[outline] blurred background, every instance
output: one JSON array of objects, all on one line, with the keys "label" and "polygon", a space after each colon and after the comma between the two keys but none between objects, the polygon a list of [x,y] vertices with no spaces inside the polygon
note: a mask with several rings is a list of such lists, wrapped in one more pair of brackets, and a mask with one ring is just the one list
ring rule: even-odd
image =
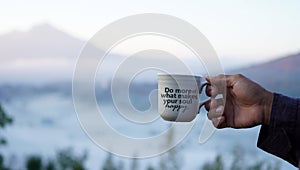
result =
[{"label": "blurred background", "polygon": [[[148,1],[129,0],[125,1],[88,1],[72,0],[60,1],[56,0],[48,1],[29,0],[25,1],[10,0],[1,2],[0,13],[0,104],[0,169],[32,169],[101,169],[105,170],[176,169],[202,170],[239,169],[295,169],[293,166],[257,148],[256,143],[260,127],[241,130],[225,129],[216,131],[206,143],[202,144],[197,143],[202,124],[206,118],[205,114],[199,115],[191,132],[179,145],[169,152],[156,157],[144,159],[129,159],[110,154],[98,147],[91,141],[81,128],[74,109],[72,98],[72,78],[77,58],[85,44],[96,32],[106,25],[116,20],[130,15],[142,13],[157,13],[168,14],[184,20],[195,26],[205,35],[217,52],[226,74],[241,73],[272,91],[294,97],[300,97],[300,82],[299,78],[300,70],[300,9],[300,1],[296,0],[283,1],[277,0],[254,0],[250,1],[244,0],[239,1],[229,0],[203,0],[186,2],[174,0],[160,1],[156,0]],[[155,73],[148,73],[144,75],[140,74],[137,81],[130,89],[130,100],[136,108],[143,110],[149,108],[148,96],[151,91],[157,87],[156,79],[151,78]],[[134,137],[143,134],[158,134],[160,128],[150,126],[137,130],[135,126],[130,127],[117,123],[116,129],[123,130]],[[97,99],[103,102],[108,112],[114,112],[112,103],[105,103],[105,99],[111,96],[109,86],[99,78],[100,85],[96,92]],[[183,52],[181,59],[190,64],[196,74],[206,74],[198,63]],[[120,48],[112,57],[126,56],[127,48]],[[161,121],[159,127],[168,127],[170,123]],[[171,137],[164,142],[170,142]],[[106,82],[111,79],[108,75]]]}]

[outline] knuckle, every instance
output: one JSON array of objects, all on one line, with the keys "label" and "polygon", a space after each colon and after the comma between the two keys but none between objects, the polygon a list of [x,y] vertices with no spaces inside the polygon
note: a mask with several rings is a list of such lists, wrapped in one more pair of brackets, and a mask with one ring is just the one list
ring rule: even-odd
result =
[{"label": "knuckle", "polygon": [[234,75],[234,76],[236,79],[240,79],[244,77],[243,75],[239,73],[239,74]]},{"label": "knuckle", "polygon": [[220,74],[216,76],[217,79],[221,79],[224,78],[225,75],[224,74]]}]

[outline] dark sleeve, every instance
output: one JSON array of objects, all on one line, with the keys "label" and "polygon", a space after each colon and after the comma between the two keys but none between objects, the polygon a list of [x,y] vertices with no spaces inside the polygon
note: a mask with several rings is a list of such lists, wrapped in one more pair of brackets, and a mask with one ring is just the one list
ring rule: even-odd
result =
[{"label": "dark sleeve", "polygon": [[299,151],[300,139],[299,141],[300,135],[299,136],[300,130],[299,128],[300,124],[300,99],[295,99],[278,94],[274,94],[272,109],[270,120],[270,125],[266,126],[264,124],[261,128],[257,144],[259,148],[267,152],[277,156],[287,161],[297,167],[298,167],[299,161],[300,149]]}]

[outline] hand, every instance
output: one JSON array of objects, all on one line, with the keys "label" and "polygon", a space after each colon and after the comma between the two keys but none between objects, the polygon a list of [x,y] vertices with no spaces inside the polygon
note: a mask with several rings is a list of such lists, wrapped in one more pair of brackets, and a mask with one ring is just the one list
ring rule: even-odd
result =
[{"label": "hand", "polygon": [[[206,102],[205,107],[208,111],[208,118],[211,120],[215,127],[220,128],[230,127],[233,128],[247,128],[262,124],[267,125],[269,124],[270,117],[273,99],[273,93],[266,90],[259,85],[248,79],[242,75],[221,75],[213,77],[207,77],[206,79],[211,85],[206,88],[206,94],[211,97],[210,101]],[[223,94],[223,97],[226,97],[226,100],[214,98],[219,94]]]}]

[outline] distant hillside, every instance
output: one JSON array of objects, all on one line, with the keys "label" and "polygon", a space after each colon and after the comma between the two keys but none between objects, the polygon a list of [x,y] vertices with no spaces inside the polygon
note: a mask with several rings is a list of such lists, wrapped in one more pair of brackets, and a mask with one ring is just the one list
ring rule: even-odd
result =
[{"label": "distant hillside", "polygon": [[245,75],[253,80],[257,82],[269,90],[287,95],[296,97],[300,97],[300,53],[292,55],[275,60],[265,63],[238,70],[232,71],[229,73],[241,73]]},{"label": "distant hillside", "polygon": [[41,24],[33,27],[27,32],[15,31],[2,35],[0,35],[0,59],[11,59],[27,57],[33,58],[38,57],[67,57],[75,59],[78,55],[84,43],[84,41],[73,37],[66,33],[59,30],[59,29],[55,28],[48,24]]},{"label": "distant hillside", "polygon": [[[1,35],[0,36],[0,84],[33,84],[61,82],[71,81],[75,67],[77,59],[82,49],[85,45],[86,41],[79,39],[48,24],[41,24],[33,27],[27,31],[14,31]],[[114,64],[115,60],[120,60],[122,56],[116,55],[111,56],[105,67],[110,68],[110,64]],[[96,48],[90,44],[89,49],[91,53],[99,53],[101,49]],[[111,72],[111,69],[106,72]]]},{"label": "distant hillside", "polygon": [[[29,85],[35,82],[49,82],[53,84],[55,82],[70,82],[72,77],[76,62],[76,60],[85,42],[55,28],[48,24],[43,24],[32,27],[29,31],[24,32],[18,31],[14,31],[0,36],[0,84],[16,84],[24,82],[28,82]],[[270,90],[292,96],[300,97],[300,53],[299,53],[265,63],[241,69],[228,72],[230,74],[241,73],[264,86],[266,88]],[[110,57],[105,64],[105,71],[111,73],[115,67],[116,63],[120,62],[124,56],[114,55],[114,57]],[[154,82],[150,87],[156,87]],[[103,73],[103,80],[106,74],[107,73]],[[200,67],[196,63],[195,68]],[[100,49],[94,49],[96,52]]]}]

